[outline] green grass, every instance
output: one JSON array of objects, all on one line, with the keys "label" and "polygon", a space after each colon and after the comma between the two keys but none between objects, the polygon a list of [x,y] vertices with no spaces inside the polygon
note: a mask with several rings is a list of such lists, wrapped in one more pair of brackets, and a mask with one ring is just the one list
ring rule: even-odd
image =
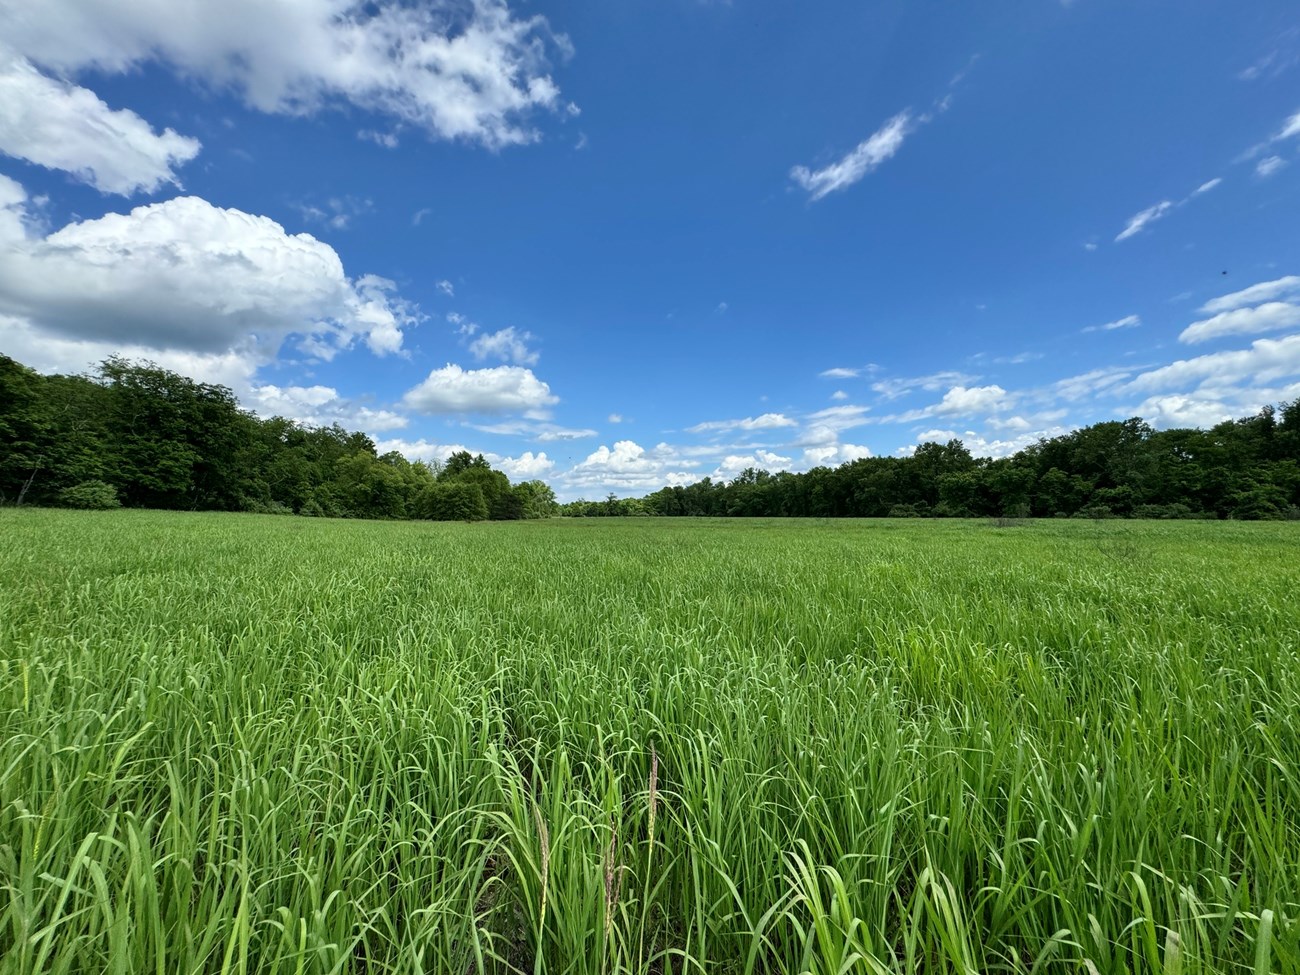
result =
[{"label": "green grass", "polygon": [[252,516],[2,510],[0,527],[0,972],[611,973],[1153,972],[1300,973],[1300,525],[1040,522],[1001,530],[982,523],[613,521],[456,525],[342,522]]}]

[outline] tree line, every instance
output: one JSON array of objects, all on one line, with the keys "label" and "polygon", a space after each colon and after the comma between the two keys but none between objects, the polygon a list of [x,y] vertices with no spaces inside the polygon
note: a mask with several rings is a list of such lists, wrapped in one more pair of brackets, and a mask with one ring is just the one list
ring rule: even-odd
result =
[{"label": "tree line", "polygon": [[975,458],[960,440],[922,444],[909,457],[872,457],[797,473],[747,469],[731,481],[704,479],[688,486],[665,487],[642,498],[575,502],[562,506],[563,514],[586,517],[615,515],[844,517],[1090,517],[1279,519],[1300,517],[1300,400],[1207,429],[1155,430],[1139,418],[1099,423],[1038,442],[1005,459]]},{"label": "tree line", "polygon": [[459,451],[440,463],[411,462],[397,452],[378,454],[374,440],[336,425],[315,428],[279,416],[264,420],[241,408],[230,388],[197,382],[149,363],[110,357],[90,375],[42,375],[0,353],[0,503],[106,508],[120,506],[188,510],[238,511],[357,518],[463,520],[542,518],[558,510],[553,490],[541,480],[512,483],[480,455]]}]

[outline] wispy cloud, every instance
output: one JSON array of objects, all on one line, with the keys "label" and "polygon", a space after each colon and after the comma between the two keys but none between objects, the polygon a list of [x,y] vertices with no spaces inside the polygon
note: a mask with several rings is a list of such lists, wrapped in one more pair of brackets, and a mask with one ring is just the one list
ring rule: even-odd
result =
[{"label": "wispy cloud", "polygon": [[950,370],[917,377],[902,377],[880,380],[871,385],[872,390],[887,399],[895,399],[918,389],[931,392],[935,392],[947,386],[965,385],[978,380],[980,376]]},{"label": "wispy cloud", "polygon": [[818,375],[823,378],[856,378],[861,374],[861,370],[857,368],[838,367],[834,367],[823,371]]},{"label": "wispy cloud", "polygon": [[1275,280],[1260,283],[1232,293],[1209,300],[1201,306],[1200,311],[1214,314],[1295,294],[1300,294],[1300,275],[1289,275]]},{"label": "wispy cloud", "polygon": [[1139,212],[1130,218],[1126,226],[1115,238],[1116,243],[1124,241],[1139,233],[1150,224],[1164,217],[1176,206],[1172,201],[1164,200]]},{"label": "wispy cloud", "polygon": [[1223,182],[1222,177],[1215,177],[1199,185],[1184,198],[1178,201],[1164,200],[1139,212],[1130,218],[1126,226],[1116,237],[1114,242],[1119,243],[1139,233],[1151,224],[1161,219],[1174,210],[1183,206],[1195,198],[1211,191]]},{"label": "wispy cloud", "polygon": [[1268,178],[1286,166],[1287,162],[1279,156],[1275,155],[1271,155],[1261,160],[1256,164],[1255,171],[1256,175],[1261,178]]},{"label": "wispy cloud", "polygon": [[848,188],[861,180],[898,152],[908,135],[916,129],[920,122],[907,108],[887,121],[883,126],[839,160],[816,171],[802,165],[794,166],[790,172],[791,179],[810,194],[811,201],[819,200],[831,193]]},{"label": "wispy cloud", "polygon": [[703,422],[687,428],[687,432],[694,433],[717,432],[740,430],[748,431],[796,426],[796,421],[779,413],[766,413],[759,416],[746,418]]},{"label": "wispy cloud", "polygon": [[1082,333],[1091,333],[1101,331],[1111,331],[1140,326],[1142,321],[1138,315],[1134,314],[1123,317],[1117,320],[1098,325],[1089,326],[1082,329]]}]

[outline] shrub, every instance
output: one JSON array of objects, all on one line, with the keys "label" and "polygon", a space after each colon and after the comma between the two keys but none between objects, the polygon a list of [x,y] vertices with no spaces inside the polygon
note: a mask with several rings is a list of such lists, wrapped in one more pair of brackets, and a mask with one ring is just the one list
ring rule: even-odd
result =
[{"label": "shrub", "polygon": [[66,507],[94,510],[107,510],[117,508],[121,506],[116,489],[111,485],[100,480],[88,480],[63,490],[59,495],[59,502]]}]

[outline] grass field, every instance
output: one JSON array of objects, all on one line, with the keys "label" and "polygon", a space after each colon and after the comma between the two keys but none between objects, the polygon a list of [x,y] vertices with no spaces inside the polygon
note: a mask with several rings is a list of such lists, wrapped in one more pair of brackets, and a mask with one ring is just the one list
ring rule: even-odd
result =
[{"label": "grass field", "polygon": [[253,516],[3,510],[0,529],[0,971],[89,973],[846,972],[1294,973],[1300,970],[1300,525],[1044,521],[1005,529],[971,522],[600,521],[453,525],[347,522]]}]

